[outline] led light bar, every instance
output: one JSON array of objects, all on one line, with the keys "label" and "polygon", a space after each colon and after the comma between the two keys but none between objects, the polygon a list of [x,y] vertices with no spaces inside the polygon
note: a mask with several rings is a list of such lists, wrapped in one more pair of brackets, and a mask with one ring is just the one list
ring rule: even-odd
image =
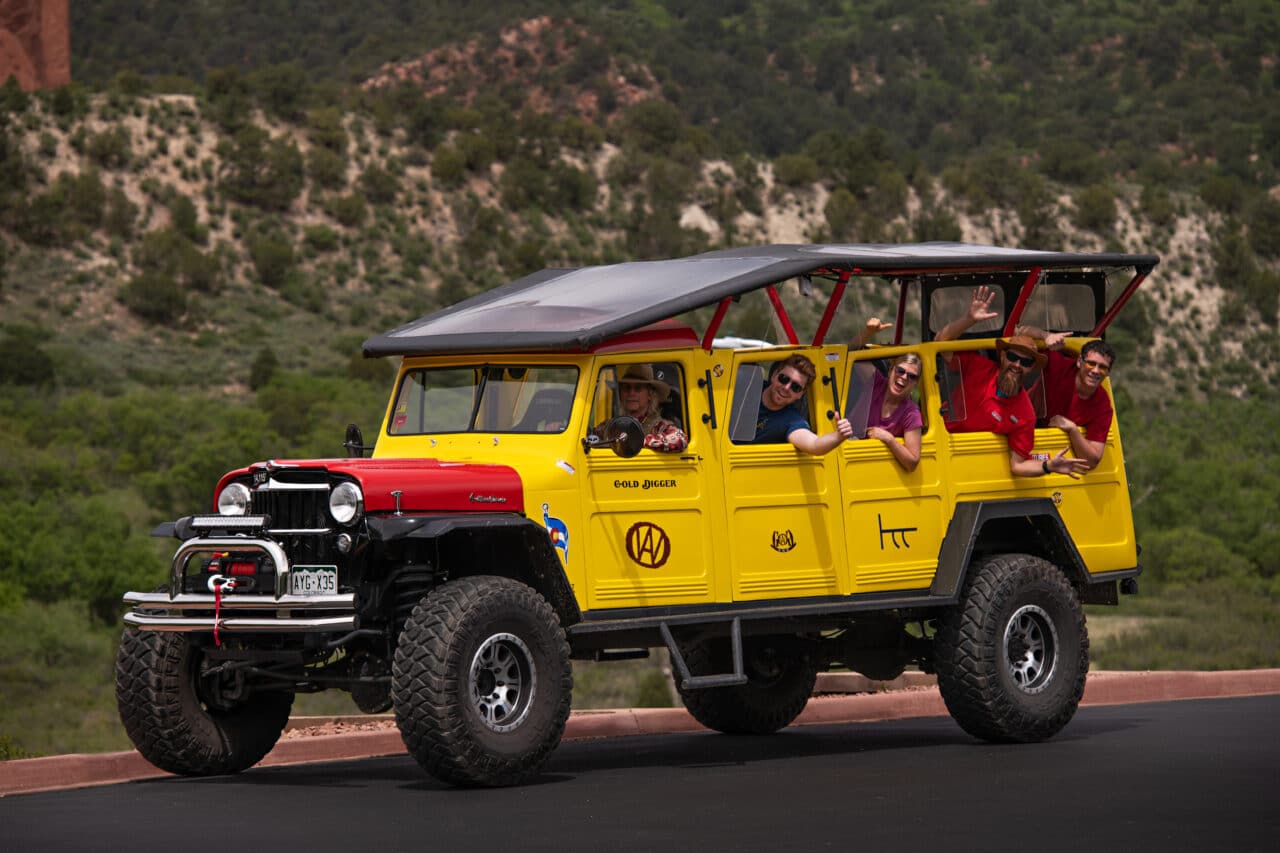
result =
[{"label": "led light bar", "polygon": [[257,530],[265,528],[269,521],[269,517],[264,515],[246,516],[203,515],[191,517],[191,528],[197,531],[220,530],[232,531],[237,530]]}]

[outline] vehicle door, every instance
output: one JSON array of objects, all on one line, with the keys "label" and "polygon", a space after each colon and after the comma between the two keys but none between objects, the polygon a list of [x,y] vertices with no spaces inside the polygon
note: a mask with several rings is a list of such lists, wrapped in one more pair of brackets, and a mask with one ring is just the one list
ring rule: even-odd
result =
[{"label": "vehicle door", "polygon": [[585,455],[584,506],[588,521],[587,585],[589,610],[704,603],[715,596],[715,559],[710,515],[705,507],[716,498],[708,493],[704,456],[710,448],[710,432],[701,420],[706,395],[689,393],[695,371],[691,363],[700,353],[672,353],[623,354],[598,358],[590,381],[594,382],[587,438],[607,439],[603,426],[611,419],[625,414],[622,387],[651,381],[666,389],[659,396],[657,417],[683,431],[689,442],[683,450],[668,452],[645,447],[629,459],[616,454],[606,443],[597,444]]},{"label": "vehicle door", "polygon": [[844,364],[845,347],[782,347],[763,350],[744,350],[733,353],[731,374],[729,428],[721,431],[720,446],[724,478],[732,597],[737,601],[848,594],[849,585],[844,542],[837,452],[816,457],[799,451],[791,443],[753,444],[761,409],[761,396],[773,365],[798,352],[813,361],[817,372],[802,401],[814,433],[830,432],[838,408],[833,380],[838,380]]},{"label": "vehicle door", "polygon": [[841,460],[847,549],[854,594],[927,588],[933,580],[946,520],[943,469],[939,456],[939,443],[947,435],[937,414],[937,386],[933,376],[932,358],[922,357],[916,391],[924,425],[922,430],[920,461],[912,472],[905,471],[881,440],[865,438],[875,385],[887,381],[893,358],[914,350],[909,347],[889,347],[851,353],[845,381],[845,412],[856,437],[836,450]]}]

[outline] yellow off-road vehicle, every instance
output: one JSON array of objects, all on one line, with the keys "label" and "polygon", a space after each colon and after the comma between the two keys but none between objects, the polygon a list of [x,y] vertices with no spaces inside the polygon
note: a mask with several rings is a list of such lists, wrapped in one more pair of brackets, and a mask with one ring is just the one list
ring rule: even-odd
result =
[{"label": "yellow off-road vehicle", "polygon": [[[669,652],[683,702],[700,723],[726,733],[768,733],[788,725],[806,705],[818,672],[835,665],[889,679],[910,665],[936,674],[947,707],[966,732],[990,741],[1036,741],[1052,736],[1070,720],[1082,695],[1089,657],[1083,603],[1116,604],[1119,592],[1134,592],[1139,569],[1118,423],[1111,425],[1101,463],[1083,476],[1012,477],[1004,436],[947,431],[966,403],[942,356],[959,350],[990,350],[1020,322],[1070,335],[1069,350],[1099,335],[1158,261],[1155,255],[1053,253],[950,243],[914,245],[784,245],[717,251],[688,258],[542,271],[366,341],[365,355],[402,358],[385,418],[371,447],[349,426],[346,459],[262,461],[227,473],[216,486],[213,511],[161,526],[180,540],[164,590],[132,593],[116,670],[118,703],[125,727],[144,757],[182,775],[233,772],[257,763],[277,741],[297,692],[345,689],[367,713],[393,709],[408,750],[431,775],[456,784],[507,785],[530,777],[559,742],[570,710],[573,660],[612,660]],[[805,402],[814,433],[827,433],[842,414],[861,437],[874,374],[905,351],[920,356],[919,404],[924,420],[918,466],[908,472],[881,441],[851,440],[818,457],[785,444],[753,444],[763,384],[773,364],[801,352],[818,367]],[[891,289],[898,303],[893,342],[861,351],[826,337],[850,287]],[[674,453],[648,448],[640,422],[623,415],[618,386],[635,375],[663,390],[661,417],[684,431],[688,444]],[[773,316],[773,341],[724,338],[744,297],[760,291]],[[995,318],[957,340],[935,342],[936,331],[965,311],[975,286],[993,288]],[[1036,429],[1035,452],[1053,455],[1069,445],[1063,430]],[[804,341],[796,329],[796,298],[815,306]]]}]

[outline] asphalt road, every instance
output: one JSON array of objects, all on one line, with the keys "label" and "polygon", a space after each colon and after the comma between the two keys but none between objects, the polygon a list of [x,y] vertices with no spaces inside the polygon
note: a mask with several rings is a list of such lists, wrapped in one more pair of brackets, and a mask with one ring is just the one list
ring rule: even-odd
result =
[{"label": "asphalt road", "polygon": [[1045,744],[996,746],[973,741],[947,717],[791,728],[773,737],[752,738],[700,733],[615,738],[562,744],[534,784],[508,790],[457,790],[433,782],[406,756],[295,766],[258,768],[230,778],[154,780],[0,799],[0,849],[16,853],[118,848],[130,851],[468,851],[808,851],[817,850],[992,851],[1273,851],[1280,835],[1280,696],[1266,696],[1082,708],[1062,734]]}]

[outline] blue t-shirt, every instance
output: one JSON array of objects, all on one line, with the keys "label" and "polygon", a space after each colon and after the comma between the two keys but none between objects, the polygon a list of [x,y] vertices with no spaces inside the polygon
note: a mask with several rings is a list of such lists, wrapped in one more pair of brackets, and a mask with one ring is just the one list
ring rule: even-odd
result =
[{"label": "blue t-shirt", "polygon": [[802,428],[810,430],[810,425],[806,416],[796,402],[780,410],[772,410],[762,404],[759,410],[755,436],[751,443],[785,443],[792,431]]}]

